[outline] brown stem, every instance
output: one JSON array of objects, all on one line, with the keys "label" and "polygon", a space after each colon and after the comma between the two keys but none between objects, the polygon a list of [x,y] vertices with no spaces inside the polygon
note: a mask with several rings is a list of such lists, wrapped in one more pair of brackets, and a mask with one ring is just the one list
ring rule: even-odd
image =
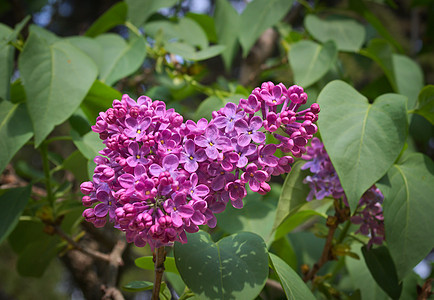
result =
[{"label": "brown stem", "polygon": [[154,256],[155,276],[153,289],[152,296],[152,300],[158,300],[160,291],[161,283],[164,271],[165,270],[164,263],[166,257],[166,253],[163,246],[156,249]]},{"label": "brown stem", "polygon": [[329,216],[327,220],[327,225],[329,228],[329,230],[326,242],[321,256],[320,260],[316,263],[314,265],[304,277],[303,280],[306,282],[312,279],[323,265],[330,260],[334,259],[334,257],[332,253],[333,240],[334,234],[336,230],[339,223],[337,218],[335,217]]},{"label": "brown stem", "polygon": [[57,225],[54,226],[54,229],[55,233],[56,233],[63,239],[67,242],[75,249],[94,258],[98,259],[103,261],[110,262],[110,255],[97,251],[90,249],[85,248],[83,247],[75,241],[69,236]]},{"label": "brown stem", "polygon": [[423,286],[420,288],[418,285],[418,300],[425,300],[429,299],[432,294],[431,288],[433,279],[432,278],[428,278],[430,279],[427,279]]}]

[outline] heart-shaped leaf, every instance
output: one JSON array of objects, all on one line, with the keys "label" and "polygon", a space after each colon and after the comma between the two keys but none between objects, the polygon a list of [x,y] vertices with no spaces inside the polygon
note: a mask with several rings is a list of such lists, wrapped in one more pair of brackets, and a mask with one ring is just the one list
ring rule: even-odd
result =
[{"label": "heart-shaped leaf", "polygon": [[90,28],[86,31],[85,36],[94,37],[109,30],[114,27],[125,23],[127,16],[127,10],[128,8],[126,2],[118,2],[111,7],[101,16],[94,22]]},{"label": "heart-shaped leaf", "polygon": [[211,46],[199,51],[196,51],[195,48],[185,43],[173,42],[174,43],[169,43],[165,46],[168,51],[172,53],[176,54],[186,59],[191,60],[199,61],[207,59],[218,55],[224,51],[225,47],[226,46],[220,45]]},{"label": "heart-shaped leaf", "polygon": [[152,282],[144,281],[132,281],[122,287],[123,290],[131,292],[137,292],[141,291],[150,290],[153,288],[153,284]]},{"label": "heart-shaped leaf", "polygon": [[277,256],[269,252],[269,257],[271,261],[273,269],[274,269],[278,276],[287,298],[291,300],[304,299],[308,300],[310,299],[314,300],[315,298],[311,291],[294,270],[286,264],[287,263]]},{"label": "heart-shaped leaf", "polygon": [[406,97],[395,94],[386,94],[379,97],[372,104],[362,95],[346,83],[341,81],[333,81],[324,88],[318,97],[318,103],[321,108],[318,124],[325,147],[336,170],[349,202],[350,208],[354,211],[363,193],[383,176],[392,165],[400,153],[405,141],[407,128]]},{"label": "heart-shaped leaf", "polygon": [[302,41],[295,43],[291,48],[289,52],[289,61],[294,74],[296,84],[298,84],[304,87],[308,87],[317,81],[327,73],[335,62],[337,55],[336,45],[331,41],[327,42],[322,45],[312,41],[302,40]]},{"label": "heart-shaped leaf", "polygon": [[202,231],[192,234],[188,234],[188,243],[184,244],[176,243],[174,249],[176,265],[184,282],[198,296],[203,299],[254,299],[260,292],[264,286],[268,276],[268,255],[265,243],[258,235],[247,232],[243,232],[226,237],[215,243],[211,239],[210,235]]},{"label": "heart-shaped leaf", "polygon": [[427,233],[427,229],[434,228],[434,219],[433,217],[434,205],[433,197],[434,193],[434,164],[430,158],[419,153],[411,153],[402,157],[398,163],[393,165],[385,176],[378,185],[385,195],[384,204],[384,220],[388,246],[397,269],[399,280],[403,279],[407,273],[430,252],[434,243],[434,234]]},{"label": "heart-shaped leaf", "polygon": [[145,1],[141,0],[126,0],[128,7],[128,18],[136,27],[140,27],[151,15],[155,13],[162,8],[172,6],[176,4],[178,0],[149,0]]},{"label": "heart-shaped leaf", "polygon": [[53,129],[53,127],[62,123],[71,116],[78,107],[97,76],[97,67],[87,55],[66,41],[57,41],[50,45],[36,34],[31,32],[29,37],[19,58],[19,68],[23,83],[27,96],[27,103],[29,114],[33,124],[35,135],[35,146],[38,147],[41,143]]},{"label": "heart-shaped leaf", "polygon": [[344,18],[328,20],[323,20],[314,15],[311,14],[305,17],[304,22],[306,28],[313,37],[320,42],[324,43],[330,40],[334,41],[338,50],[355,52],[359,50],[365,39],[365,31],[364,27],[353,19],[342,19]]}]

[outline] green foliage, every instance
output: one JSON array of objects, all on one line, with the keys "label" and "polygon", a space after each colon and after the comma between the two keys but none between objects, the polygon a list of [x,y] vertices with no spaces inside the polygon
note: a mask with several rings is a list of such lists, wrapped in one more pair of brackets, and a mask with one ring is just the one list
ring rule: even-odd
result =
[{"label": "green foliage", "polygon": [[269,252],[269,256],[273,270],[276,272],[283,287],[287,298],[292,300],[301,299],[316,299],[312,293],[306,285],[301,279],[295,271],[285,263],[282,259],[275,255]]},{"label": "green foliage", "polygon": [[397,94],[386,94],[377,98],[372,105],[367,99],[346,83],[339,81],[333,81],[324,88],[318,97],[318,102],[322,110],[318,124],[325,147],[337,172],[349,202],[352,212],[356,207],[359,199],[365,191],[382,177],[392,165],[403,148],[406,137],[407,125],[406,102],[405,97]]},{"label": "green foliage", "polygon": [[95,80],[97,73],[97,68],[90,58],[71,44],[63,41],[59,41],[49,44],[35,33],[31,33],[27,42],[19,59],[19,68],[27,96],[27,104],[35,135],[35,145],[39,146],[56,125],[63,123],[77,108]]},{"label": "green foliage", "polygon": [[393,299],[399,299],[402,289],[402,284],[399,283],[394,263],[386,246],[384,246],[368,250],[366,247],[362,247],[362,252],[365,259],[367,266],[371,273],[373,277],[381,288]]},{"label": "green foliage", "polygon": [[[176,265],[183,280],[194,293],[201,299],[209,299],[242,298],[251,299],[256,297],[264,286],[268,275],[268,255],[265,243],[260,237],[255,234],[247,232],[242,232],[226,237],[215,243],[211,239],[210,235],[200,230],[197,234],[188,234],[188,243],[184,244],[176,243],[174,249]],[[211,278],[215,278],[215,280],[208,280]]]},{"label": "green foliage", "polygon": [[239,33],[239,40],[243,50],[243,56],[246,57],[249,51],[259,37],[266,29],[275,25],[284,17],[291,7],[294,1],[290,0],[255,0],[249,3],[241,15],[240,24],[242,24]]},{"label": "green foliage", "polygon": [[309,15],[305,17],[304,22],[305,27],[314,38],[322,43],[324,43],[330,40],[335,42],[338,50],[343,51],[357,52],[361,47],[365,40],[365,28],[353,19],[347,19],[339,18],[327,20],[323,20],[313,15]]},{"label": "green foliage", "polygon": [[[138,258],[135,261],[136,266],[143,269],[148,270],[154,270],[154,266],[153,257],[151,256],[146,256]],[[175,263],[175,259],[172,257],[166,257],[164,264],[165,270],[167,272],[169,272],[180,275],[179,274]]]},{"label": "green foliage", "polygon": [[431,250],[434,243],[434,237],[430,234],[426,234],[426,228],[432,228],[434,221],[431,214],[434,210],[434,204],[432,200],[432,196],[434,192],[434,163],[427,157],[419,153],[410,153],[405,155],[389,169],[386,175],[380,182],[380,187],[384,193],[385,197],[384,204],[384,214],[385,228],[388,233],[387,240],[390,253],[395,263],[397,270],[399,279],[402,280],[418,262],[422,260]]},{"label": "green foliage", "polygon": [[415,111],[417,114],[421,115],[427,119],[433,126],[434,124],[434,87],[433,85],[429,85],[425,87],[424,87],[420,93],[418,99],[417,105]]},{"label": "green foliage", "polygon": [[316,43],[312,41],[308,41],[302,40],[293,45],[289,53],[289,59],[294,75],[295,82],[303,87],[307,87],[318,81],[320,79],[328,72],[335,62],[337,55],[337,51],[335,43],[330,41],[322,45]]},{"label": "green foliage", "polygon": [[20,217],[29,199],[31,190],[31,184],[26,187],[13,189],[7,191],[2,195],[0,197],[0,243],[6,238],[15,227],[17,225],[19,217]]}]

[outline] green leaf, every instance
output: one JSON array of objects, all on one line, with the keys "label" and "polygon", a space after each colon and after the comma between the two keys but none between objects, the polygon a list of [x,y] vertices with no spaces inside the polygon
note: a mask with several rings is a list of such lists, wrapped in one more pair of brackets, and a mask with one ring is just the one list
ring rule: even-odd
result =
[{"label": "green leaf", "polygon": [[353,252],[361,258],[359,260],[349,257],[345,257],[346,266],[355,290],[360,290],[362,300],[385,300],[389,298],[381,288],[376,283],[365,262],[364,256],[362,255],[361,250],[360,244],[353,243],[352,246],[351,252]]},{"label": "green leaf", "polygon": [[42,39],[32,32],[25,45],[24,49],[19,58],[19,69],[21,74],[24,87],[27,95],[31,95],[26,102],[35,133],[35,147],[38,147],[53,129],[57,125],[62,123],[69,118],[78,107],[89,89],[95,80],[97,73],[97,67],[88,56],[68,42],[60,41],[49,45]]},{"label": "green leaf", "polygon": [[289,236],[284,236],[278,239],[277,239],[272,243],[269,251],[275,254],[281,258],[283,260],[293,269],[297,269],[297,257],[295,253],[294,248],[291,243],[288,237]]},{"label": "green leaf", "polygon": [[3,40],[6,40],[14,31],[4,24],[0,24],[0,65],[2,66],[0,69],[0,99],[9,99],[10,80],[12,73],[14,65],[14,47],[11,45],[3,44]]},{"label": "green leaf", "polygon": [[212,43],[217,43],[217,37],[216,30],[213,18],[209,16],[204,14],[200,14],[189,12],[186,15],[186,17],[191,19],[201,26],[203,30],[206,34],[208,41]]},{"label": "green leaf", "polygon": [[146,55],[146,46],[144,36],[134,37],[127,43],[123,38],[116,34],[104,34],[96,37],[96,40],[100,45],[103,51],[99,66],[100,72],[100,80],[110,86],[112,85],[120,79],[129,75],[136,71],[142,64]]},{"label": "green leaf", "polygon": [[305,27],[314,38],[322,43],[324,43],[330,40],[335,42],[338,50],[343,51],[357,52],[362,45],[365,39],[365,31],[364,27],[353,19],[340,18],[338,19],[323,20],[314,15],[311,14],[305,17],[304,22]]},{"label": "green leaf", "polygon": [[205,118],[209,120],[212,118],[211,113],[215,110],[217,110],[225,106],[225,101],[219,97],[215,96],[210,96],[201,102],[195,114],[195,119],[198,120],[202,118]]},{"label": "green leaf", "polygon": [[201,49],[204,49],[208,47],[208,40],[206,35],[204,31],[200,25],[193,20],[188,18],[184,18],[176,22],[171,22],[166,20],[150,22],[151,23],[146,24],[145,29],[146,34],[156,38],[161,35],[166,44],[174,41],[183,42],[193,47],[197,47]]},{"label": "green leaf", "polygon": [[293,73],[294,73],[295,83],[304,87],[305,88],[313,84],[326,74],[332,68],[337,56],[337,51],[335,43],[330,41],[321,45],[309,40],[302,40],[302,41],[295,43],[291,48],[289,52],[289,60]]},{"label": "green leaf", "polygon": [[76,150],[78,151],[75,151],[63,161],[63,168],[72,172],[75,178],[78,182],[82,182],[88,180],[87,163],[87,159],[82,155],[80,151]]},{"label": "green leaf", "polygon": [[360,50],[360,54],[370,58],[376,62],[381,68],[385,74],[389,81],[394,91],[398,93],[398,89],[395,76],[393,61],[393,57],[392,48],[389,43],[384,40],[378,39],[372,39],[368,44],[367,48]]},{"label": "green leaf", "polygon": [[346,83],[341,81],[333,81],[325,86],[318,97],[318,103],[321,108],[321,116],[318,121],[319,129],[326,149],[335,168],[350,204],[350,208],[354,211],[363,193],[383,176],[392,165],[398,156],[405,143],[407,128],[406,97],[395,94],[384,94],[377,98],[372,105],[367,99]]},{"label": "green leaf", "polygon": [[15,228],[24,209],[29,199],[31,191],[31,184],[25,187],[12,189],[8,190],[0,196],[0,244],[11,232]]},{"label": "green leaf", "polygon": [[152,282],[144,281],[133,281],[123,286],[122,288],[124,291],[135,292],[143,291],[148,290],[152,290],[153,288],[153,284]]},{"label": "green leaf", "polygon": [[428,85],[423,88],[419,95],[418,100],[417,106],[415,112],[416,113],[422,116],[429,121],[434,125],[434,85]]},{"label": "green leaf", "polygon": [[285,16],[292,6],[294,0],[255,0],[248,3],[241,15],[240,24],[242,24],[239,29],[239,38],[243,51],[243,56],[246,57],[251,48],[263,32],[276,24]]},{"label": "green leaf", "polygon": [[408,57],[403,55],[393,54],[392,56],[394,75],[395,80],[396,78],[397,91],[402,94],[408,97],[408,103],[407,105],[408,109],[413,109],[416,104],[418,95],[424,84],[423,73],[420,66],[418,64]]},{"label": "green leaf", "polygon": [[232,64],[234,58],[237,53],[239,47],[238,40],[238,34],[240,26],[240,15],[236,11],[232,5],[226,0],[218,0],[215,5],[214,17],[216,26],[216,32],[218,39],[219,44],[226,46],[225,50],[222,52],[222,56],[225,66],[226,70],[229,70]]},{"label": "green leaf", "polygon": [[37,241],[41,239],[47,234],[43,232],[44,224],[40,221],[29,220],[25,220],[19,222],[15,228],[9,236],[8,241],[13,251],[18,254],[24,251],[25,247],[32,243]]},{"label": "green leaf", "polygon": [[202,50],[197,51],[191,46],[185,43],[173,42],[174,43],[169,43],[165,45],[166,50],[172,53],[179,55],[185,59],[199,61],[207,59],[218,55],[224,51],[225,47],[226,46],[220,45],[211,46]]},{"label": "green leaf", "polygon": [[105,84],[98,80],[96,80],[93,84],[88,93],[84,99],[81,105],[82,109],[89,121],[93,124],[98,116],[100,112],[105,111],[112,106],[113,100],[118,99],[119,101],[122,97],[121,93],[115,89]]},{"label": "green leaf", "polygon": [[148,18],[162,8],[170,7],[176,4],[178,0],[149,0],[145,1],[139,0],[125,0],[128,6],[128,20],[137,27],[139,27],[148,20]]},{"label": "green leaf", "polygon": [[385,230],[387,233],[387,239],[388,247],[397,269],[399,280],[403,279],[410,270],[415,266],[430,252],[434,243],[434,235],[426,233],[427,228],[434,228],[434,219],[431,214],[434,210],[434,203],[431,196],[434,195],[434,164],[430,158],[419,153],[405,154],[404,155],[397,164],[393,165],[385,176],[378,185],[385,197],[383,205],[384,209],[384,216]]},{"label": "green leaf", "polygon": [[[325,213],[321,213],[313,210],[300,210],[302,211],[298,211],[291,215],[287,218],[277,227],[275,237],[276,240],[283,237],[293,230],[297,227],[313,217],[318,216],[325,218],[327,218],[327,215]],[[326,207],[330,207],[330,202],[324,201],[325,204],[326,202]]]},{"label": "green leaf", "polygon": [[399,299],[402,289],[402,284],[399,283],[394,263],[386,246],[382,246],[368,250],[365,245],[362,249],[363,256],[370,272],[380,287],[393,299]]},{"label": "green leaf", "polygon": [[127,16],[127,10],[128,8],[126,2],[118,2],[109,9],[93,23],[91,27],[86,31],[85,36],[94,37],[107,31],[118,25],[124,24],[126,20]]},{"label": "green leaf", "polygon": [[349,7],[354,11],[365,18],[376,30],[380,35],[396,48],[399,52],[403,53],[404,52],[402,47],[393,37],[389,32],[383,25],[381,21],[377,18],[365,4],[363,1],[355,0],[349,0]]},{"label": "green leaf", "polygon": [[266,241],[269,239],[272,231],[272,227],[276,212],[276,207],[269,202],[262,199],[253,194],[249,194],[245,199],[242,210],[234,208],[230,203],[226,207],[225,211],[217,215],[218,225],[226,232],[230,234],[236,233],[242,231],[247,231],[255,233],[262,237]]},{"label": "green leaf", "polygon": [[[151,256],[146,256],[138,258],[135,261],[136,266],[143,269],[148,270],[154,270],[154,266],[153,257]],[[165,272],[169,272],[180,275],[179,274],[175,262],[175,258],[167,256],[165,262],[164,261]]]},{"label": "green leaf", "polygon": [[99,138],[98,134],[92,131],[91,131],[81,137],[76,131],[72,130],[71,132],[71,136],[75,145],[83,155],[86,158],[92,162],[96,155],[101,155],[97,152],[104,149],[105,146]]},{"label": "green leaf", "polygon": [[32,243],[28,243],[24,250],[20,254],[16,266],[18,271],[20,275],[24,276],[35,277],[40,277],[42,276],[52,260],[55,258],[58,251],[58,246],[60,239],[56,236],[50,236],[44,233],[40,239]]},{"label": "green leaf", "polygon": [[302,165],[304,165],[304,162],[298,160],[293,166],[290,173],[287,175],[283,184],[282,191],[279,200],[275,220],[274,219],[273,231],[275,231],[284,220],[289,216],[295,213],[302,205],[306,203],[306,199],[308,195],[310,190],[308,185],[303,183],[304,178],[309,175],[309,170],[301,170]]},{"label": "green leaf", "polygon": [[312,300],[316,299],[308,287],[294,270],[286,264],[287,263],[277,256],[269,252],[269,256],[272,266],[272,267],[277,274],[286,295],[287,299],[293,300],[302,299],[312,299]]},{"label": "green leaf", "polygon": [[34,34],[36,34],[39,38],[44,40],[50,45],[56,42],[61,40],[62,39],[53,33],[43,28],[33,24],[32,23],[29,27],[29,31]]},{"label": "green leaf", "polygon": [[252,233],[247,232],[243,232],[226,237],[215,243],[211,239],[210,235],[202,231],[192,234],[187,234],[188,240],[186,244],[175,243],[174,252],[177,267],[183,280],[190,289],[201,299],[254,299],[260,292],[264,286],[268,276],[268,255],[265,243],[260,237]]},{"label": "green leaf", "polygon": [[72,36],[64,39],[69,42],[73,45],[81,50],[85,53],[94,61],[97,66],[100,66],[102,63],[102,56],[103,50],[99,43],[95,40],[95,39],[84,36]]},{"label": "green leaf", "polygon": [[0,174],[6,166],[16,153],[16,152],[22,148],[29,139],[33,136],[32,126],[24,103],[13,104],[4,100],[0,102]]}]

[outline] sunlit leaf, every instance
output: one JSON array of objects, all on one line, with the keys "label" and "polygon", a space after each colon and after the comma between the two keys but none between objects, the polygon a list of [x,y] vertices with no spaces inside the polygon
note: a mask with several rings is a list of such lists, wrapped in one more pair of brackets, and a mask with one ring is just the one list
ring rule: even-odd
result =
[{"label": "sunlit leaf", "polygon": [[97,67],[88,56],[68,42],[62,41],[55,42],[50,45],[43,39],[34,33],[32,31],[19,58],[19,68],[26,93],[28,96],[26,102],[33,125],[35,136],[35,146],[38,147],[56,125],[60,124],[67,120],[78,107],[96,78],[97,72]]},{"label": "sunlit leaf", "polygon": [[406,138],[407,126],[406,97],[396,94],[384,94],[377,98],[371,105],[366,98],[349,85],[341,81],[332,81],[322,90],[317,101],[321,108],[321,116],[318,121],[319,129],[326,149],[335,168],[352,210],[354,210],[362,194],[385,174],[395,161],[402,149]]},{"label": "sunlit leaf", "polygon": [[174,253],[176,265],[183,280],[192,291],[201,298],[214,299],[254,299],[263,288],[268,277],[268,255],[265,243],[258,235],[247,232],[243,232],[226,237],[215,243],[211,239],[210,235],[200,230],[199,232],[191,234],[187,234],[188,240],[186,244],[175,243]]}]

